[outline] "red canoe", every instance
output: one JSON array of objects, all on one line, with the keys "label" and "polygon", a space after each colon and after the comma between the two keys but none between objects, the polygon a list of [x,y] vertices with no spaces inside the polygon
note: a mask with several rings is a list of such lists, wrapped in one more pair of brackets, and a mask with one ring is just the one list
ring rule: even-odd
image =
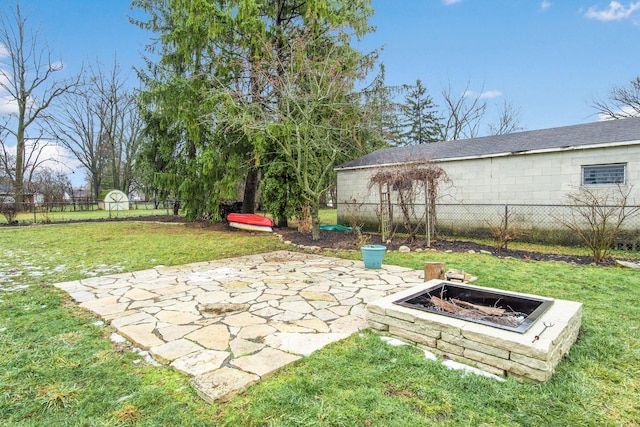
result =
[{"label": "red canoe", "polygon": [[227,221],[242,224],[253,225],[257,226],[270,227],[275,226],[272,220],[263,216],[255,214],[247,214],[231,213],[227,215]]}]

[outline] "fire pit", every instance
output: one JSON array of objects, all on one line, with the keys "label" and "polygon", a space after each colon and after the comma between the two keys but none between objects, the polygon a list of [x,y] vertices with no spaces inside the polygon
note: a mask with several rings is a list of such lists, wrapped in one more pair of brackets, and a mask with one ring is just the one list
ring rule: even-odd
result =
[{"label": "fire pit", "polygon": [[444,315],[503,329],[522,333],[526,332],[545,311],[553,304],[553,300],[538,297],[524,296],[508,292],[496,290],[488,291],[460,284],[441,282],[427,289],[395,301],[393,303],[411,308]]},{"label": "fire pit", "polygon": [[[494,374],[513,377],[520,380],[547,381],[551,376],[555,368],[577,338],[581,322],[582,303],[546,298],[534,295],[500,291],[495,289],[443,281],[436,279],[370,303],[367,307],[369,324],[372,329],[404,340],[460,362],[469,364]],[[432,296],[441,301],[434,304]],[[507,318],[506,324],[499,324]],[[452,311],[444,310],[445,305]]]}]

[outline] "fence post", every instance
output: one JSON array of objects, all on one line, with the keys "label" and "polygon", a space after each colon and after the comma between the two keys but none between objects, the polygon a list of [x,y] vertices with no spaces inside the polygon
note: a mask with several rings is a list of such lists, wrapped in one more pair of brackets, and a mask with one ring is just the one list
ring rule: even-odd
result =
[{"label": "fence post", "polygon": [[508,204],[505,204],[504,220],[505,226],[504,228],[505,232],[505,236],[506,234],[509,226],[508,221],[508,213],[509,215],[508,208]]},{"label": "fence post", "polygon": [[425,231],[427,243],[427,247],[431,249],[431,221],[429,195],[429,183],[427,179],[424,180],[425,194],[425,219],[426,223],[425,226],[426,227]]}]

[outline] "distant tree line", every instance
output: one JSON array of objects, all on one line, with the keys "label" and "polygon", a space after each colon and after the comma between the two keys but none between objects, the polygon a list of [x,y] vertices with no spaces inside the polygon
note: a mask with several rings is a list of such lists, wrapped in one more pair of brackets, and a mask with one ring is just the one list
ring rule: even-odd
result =
[{"label": "distant tree line", "polygon": [[[103,188],[115,188],[128,193],[136,186],[135,160],[141,140],[142,125],[135,96],[115,59],[111,70],[99,63],[85,68],[75,75],[60,78],[63,67],[62,63],[54,58],[37,31],[29,27],[20,7],[16,0],[15,9],[0,12],[0,93],[4,102],[0,111],[0,186],[12,189],[14,201],[19,207],[26,194],[38,193],[46,199],[59,198],[73,190],[66,174],[69,170],[54,163],[64,163],[64,159],[52,158],[50,151],[58,145],[68,150],[87,172],[88,181],[96,198]],[[15,149],[9,150],[10,142],[15,142]]]}]

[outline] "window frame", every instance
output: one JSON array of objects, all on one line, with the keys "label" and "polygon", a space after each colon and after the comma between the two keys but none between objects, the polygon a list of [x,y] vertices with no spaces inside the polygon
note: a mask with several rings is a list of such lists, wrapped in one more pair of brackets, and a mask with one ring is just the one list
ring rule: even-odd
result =
[{"label": "window frame", "polygon": [[[627,181],[627,163],[610,163],[604,164],[581,165],[581,185],[586,186],[620,185],[626,185]],[[605,173],[605,168],[611,168],[614,167],[622,167],[622,181],[616,181],[610,180],[606,182],[596,182],[598,178],[617,177],[619,174],[614,175],[615,171]],[[586,175],[589,170],[592,171],[588,181]],[[599,167],[601,170],[597,171]],[[596,175],[600,174],[600,176]],[[592,181],[594,182],[587,182]]]}]

